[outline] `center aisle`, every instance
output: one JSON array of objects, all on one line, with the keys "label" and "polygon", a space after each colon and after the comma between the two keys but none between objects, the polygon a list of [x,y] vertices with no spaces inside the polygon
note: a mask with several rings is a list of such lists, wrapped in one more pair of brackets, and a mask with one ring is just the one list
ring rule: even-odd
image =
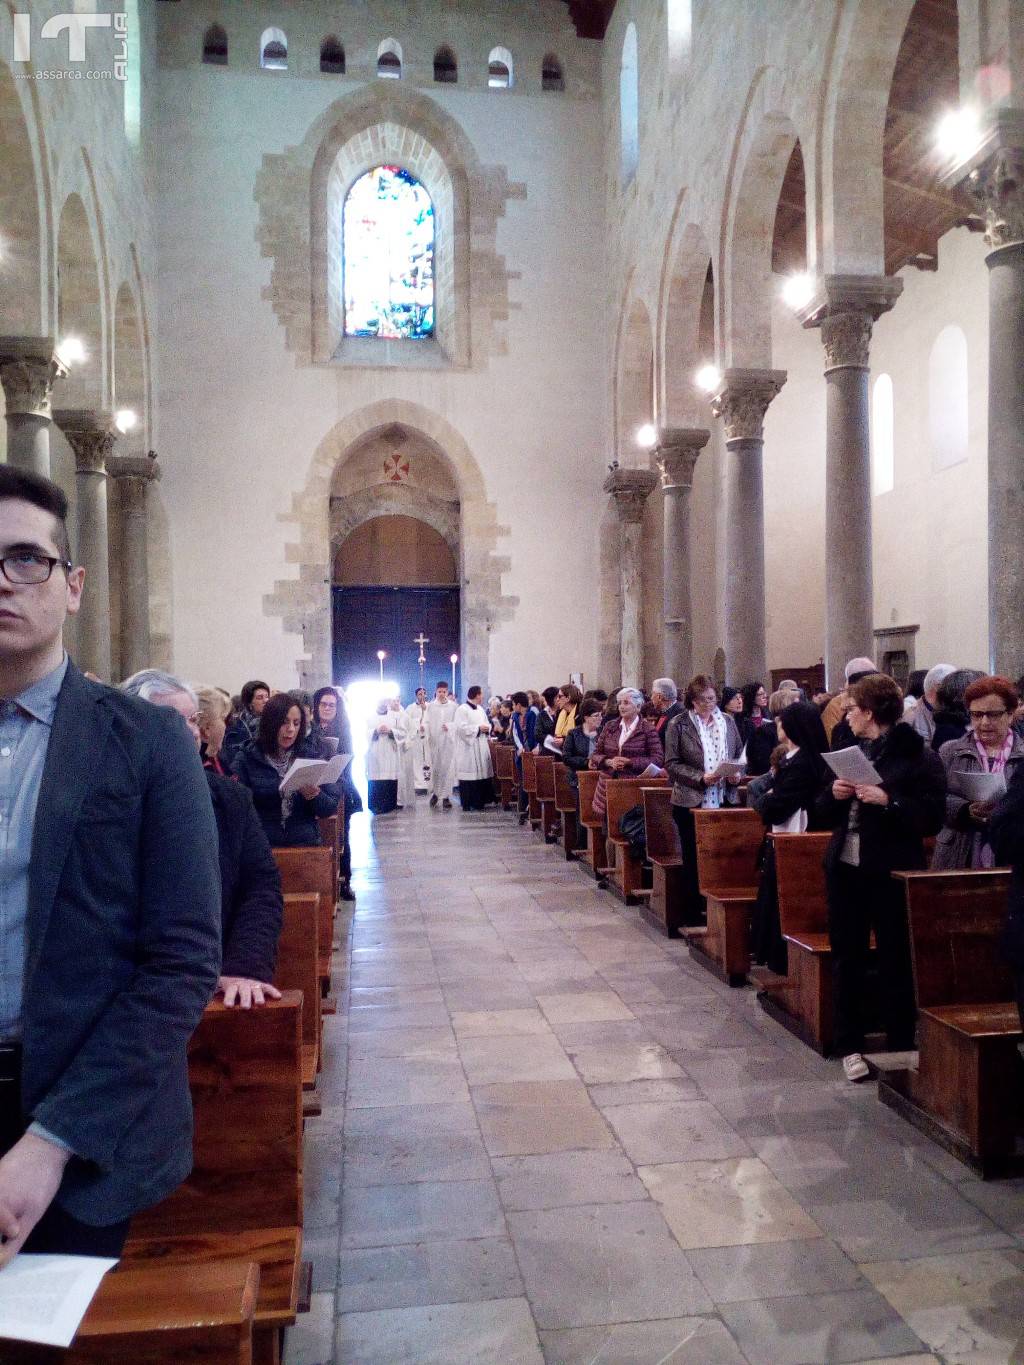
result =
[{"label": "center aisle", "polygon": [[422,796],[415,810],[378,819],[363,857],[368,816],[355,820],[357,911],[350,930],[350,979],[338,978],[339,1014],[326,1019],[322,1114],[306,1137],[306,1257],[314,1262],[314,1308],[289,1334],[286,1365],[469,1365],[660,1365],[856,1361],[886,1359],[1008,1361],[1024,1320],[1024,1182],[983,1183],[877,1102],[873,1085],[857,1088],[760,1012],[751,990],[730,990],[690,963],[684,945],[660,938],[506,814],[429,811]]}]

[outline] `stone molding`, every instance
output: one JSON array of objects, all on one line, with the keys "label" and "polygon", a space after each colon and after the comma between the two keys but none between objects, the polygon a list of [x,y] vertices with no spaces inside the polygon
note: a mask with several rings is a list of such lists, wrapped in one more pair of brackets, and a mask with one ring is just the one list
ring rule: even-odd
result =
[{"label": "stone molding", "polygon": [[796,314],[806,328],[820,327],[826,356],[825,373],[842,368],[868,369],[869,365],[870,345],[874,320],[892,308],[903,290],[903,281],[899,277],[830,275],[823,278],[810,302]]},{"label": "stone molding", "polygon": [[788,372],[780,370],[730,368],[725,371],[721,389],[712,399],[712,414],[724,421],[726,443],[763,440],[763,421],[767,408],[786,382]]},{"label": "stone molding", "polygon": [[83,409],[54,410],[52,415],[54,423],[62,432],[75,455],[76,473],[106,476],[105,462],[112,453],[117,439],[117,430],[111,413],[103,410]]},{"label": "stone molding", "polygon": [[692,488],[694,472],[699,455],[710,439],[710,431],[702,428],[672,428],[661,429],[653,453],[663,490]]},{"label": "stone molding", "polygon": [[117,480],[123,509],[128,514],[145,512],[148,487],[150,483],[159,481],[161,472],[156,456],[151,454],[144,457],[123,456],[107,458],[107,473]]},{"label": "stone molding", "polygon": [[9,415],[29,415],[50,419],[52,387],[56,379],[65,377],[69,371],[57,356],[55,339],[47,337],[0,337],[0,380],[5,398],[6,410]]},{"label": "stone molding", "polygon": [[617,468],[612,470],[604,481],[603,490],[611,495],[617,517],[623,525],[638,524],[642,521],[646,500],[658,483],[658,477],[653,470]]},{"label": "stone molding", "polygon": [[381,484],[348,494],[332,496],[330,500],[330,533],[333,561],[337,551],[350,534],[368,521],[391,515],[401,515],[413,517],[431,527],[441,535],[458,561],[460,503],[439,498],[416,486]]}]

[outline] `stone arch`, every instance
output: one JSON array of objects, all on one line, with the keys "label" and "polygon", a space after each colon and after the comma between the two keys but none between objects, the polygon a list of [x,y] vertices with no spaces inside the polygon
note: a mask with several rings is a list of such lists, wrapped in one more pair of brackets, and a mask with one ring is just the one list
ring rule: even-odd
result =
[{"label": "stone arch", "polygon": [[144,349],[137,304],[131,285],[126,281],[120,285],[115,298],[113,338],[113,404],[116,409],[133,409],[138,419],[137,426],[121,437],[118,443],[118,453],[134,455],[144,454],[147,430]]},{"label": "stone arch", "polygon": [[82,340],[86,354],[85,360],[72,366],[66,379],[62,381],[62,404],[67,407],[98,408],[102,406],[104,393],[104,354],[103,295],[100,272],[98,247],[83,199],[77,192],[72,192],[65,201],[60,214],[57,245],[58,331],[61,338],[75,336]]},{"label": "stone arch", "polygon": [[712,252],[703,229],[695,223],[685,221],[683,208],[686,190],[680,194],[664,258],[659,304],[656,386],[658,425],[670,427],[699,427],[707,423],[707,399],[694,384],[694,372],[703,358],[700,353],[701,309]]},{"label": "stone arch", "polygon": [[298,565],[298,578],[279,581],[263,603],[267,615],[282,618],[285,630],[302,635],[304,654],[296,663],[303,687],[329,675],[331,656],[330,575],[331,553],[330,504],[338,473],[357,450],[376,433],[391,429],[414,434],[449,471],[458,495],[460,518],[460,552],[462,655],[468,676],[487,677],[490,632],[512,617],[519,600],[502,593],[502,575],[510,569],[509,557],[498,553],[498,542],[509,530],[498,523],[494,504],[488,501],[481,468],[464,437],[446,419],[414,402],[394,399],[374,403],[347,415],[326,434],[314,453],[303,489],[293,497],[293,509],[286,519],[297,527],[297,539],[286,550],[288,561]]},{"label": "stone arch", "polygon": [[15,80],[9,67],[0,60],[0,164],[4,168],[0,183],[0,248],[3,254],[5,334],[42,335],[46,315],[44,285],[45,274],[44,227],[46,217],[39,170],[40,149],[32,131],[34,122],[23,105],[19,87],[31,86],[32,82]]},{"label": "stone arch", "polygon": [[616,373],[616,443],[617,457],[622,465],[636,465],[641,463],[640,452],[635,440],[638,427],[653,422],[655,416],[653,375],[654,355],[653,333],[649,312],[642,300],[634,299],[626,311],[620,339],[619,358]]},{"label": "stone arch", "polygon": [[[341,289],[339,236],[329,228],[353,180],[377,163],[401,164],[423,183],[434,202],[438,234],[435,250],[435,287],[438,301],[437,340],[441,354],[420,343],[408,363],[448,364],[458,368],[483,368],[489,355],[505,354],[504,324],[513,306],[509,296],[510,273],[497,249],[497,224],[511,198],[526,198],[526,186],[509,182],[505,169],[483,167],[461,126],[429,97],[398,82],[375,82],[334,102],[310,127],[302,142],[278,154],[266,154],[253,191],[260,211],[257,238],[263,255],[272,259],[271,283],[264,291],[286,333],[286,344],[302,364],[329,364],[335,359],[341,337],[337,322],[341,299],[330,300],[330,291]],[[350,363],[385,363],[385,352],[363,352]],[[444,297],[451,303],[442,319]]]},{"label": "stone arch", "polygon": [[458,501],[451,501],[405,486],[384,486],[363,490],[341,497],[331,497],[329,515],[332,559],[337,548],[352,532],[370,520],[395,515],[414,517],[428,525],[444,539],[458,562],[460,555],[460,507]]}]

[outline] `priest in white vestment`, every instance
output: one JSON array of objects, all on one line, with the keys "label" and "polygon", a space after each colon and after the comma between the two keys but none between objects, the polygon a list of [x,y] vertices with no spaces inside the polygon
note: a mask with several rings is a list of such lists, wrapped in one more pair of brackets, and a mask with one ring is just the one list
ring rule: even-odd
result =
[{"label": "priest in white vestment", "polygon": [[464,811],[484,809],[494,798],[493,773],[489,748],[490,720],[482,704],[482,689],[477,685],[468,690],[467,701],[458,707],[454,722],[456,753],[456,774],[458,778],[461,806]]},{"label": "priest in white vestment", "polygon": [[427,724],[431,763],[431,789],[430,806],[435,807],[440,800],[444,809],[451,809],[454,778],[454,721],[458,705],[450,696],[447,683],[442,681],[437,684],[435,698],[427,708]]},{"label": "priest in white vestment", "polygon": [[429,781],[430,758],[428,724],[428,701],[426,688],[417,688],[415,701],[407,707],[405,713],[408,742],[405,754],[405,760],[411,772],[410,791],[416,793],[427,790]]},{"label": "priest in white vestment", "polygon": [[376,816],[396,810],[398,803],[398,785],[401,767],[401,752],[405,742],[404,716],[399,707],[397,712],[391,709],[387,700],[381,700],[369,724],[369,741],[366,760],[369,808]]}]

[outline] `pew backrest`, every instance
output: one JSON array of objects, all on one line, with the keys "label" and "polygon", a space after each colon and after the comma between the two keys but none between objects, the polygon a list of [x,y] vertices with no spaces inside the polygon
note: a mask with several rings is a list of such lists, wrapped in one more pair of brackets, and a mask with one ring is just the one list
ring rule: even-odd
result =
[{"label": "pew backrest", "polygon": [[306,1043],[319,1043],[321,1023],[320,992],[318,975],[319,897],[314,893],[284,895],[284,913],[278,947],[277,965],[274,982],[278,989],[302,991],[303,1037]]},{"label": "pew backrest", "polygon": [[564,762],[558,762],[553,765],[555,800],[556,809],[562,812],[575,812],[577,807],[577,791],[571,780],[571,771]]},{"label": "pew backrest", "polygon": [[493,750],[493,761],[495,773],[501,781],[507,781],[517,785],[517,776],[514,761],[514,751],[511,745],[496,743]]},{"label": "pew backrest", "polygon": [[941,872],[903,872],[893,874],[905,884],[910,927],[917,1003],[922,1009],[940,1005],[998,1003],[1015,999],[1013,984],[1002,941],[1006,915],[1010,876],[1008,869]]},{"label": "pew backrest", "polygon": [[829,832],[807,832],[800,834],[776,834],[771,837],[774,846],[781,933],[785,936],[800,937],[828,932],[827,899],[824,859],[832,836]]},{"label": "pew backrest", "polygon": [[585,768],[578,773],[578,784],[581,822],[586,826],[602,827],[603,822],[600,816],[596,815],[593,809],[593,804],[599,780],[599,773]]},{"label": "pew backrest", "polygon": [[720,888],[756,888],[759,879],[758,860],[764,837],[764,825],[756,811],[744,808],[694,811],[699,883],[701,893],[706,894]]},{"label": "pew backrest", "polygon": [[534,759],[538,799],[544,802],[555,802],[555,783],[554,770],[556,766],[561,766],[560,762],[550,755],[536,755]]},{"label": "pew backrest", "polygon": [[537,782],[536,755],[524,749],[521,756],[522,768],[522,782],[523,790],[529,794],[536,794],[537,788]]},{"label": "pew backrest", "polygon": [[645,787],[667,788],[668,777],[658,778],[618,778],[607,781],[605,789],[607,826],[609,840],[622,840],[621,820],[627,811],[642,803],[642,792]]},{"label": "pew backrest", "polygon": [[657,787],[645,785],[641,793],[645,823],[648,858],[651,862],[673,864],[681,862],[681,846],[678,830],[672,813],[671,788],[667,786]]},{"label": "pew backrest", "polygon": [[314,893],[320,895],[320,954],[330,953],[333,936],[333,915],[335,902],[334,853],[329,847],[275,848],[273,852],[281,875],[284,893]]}]

